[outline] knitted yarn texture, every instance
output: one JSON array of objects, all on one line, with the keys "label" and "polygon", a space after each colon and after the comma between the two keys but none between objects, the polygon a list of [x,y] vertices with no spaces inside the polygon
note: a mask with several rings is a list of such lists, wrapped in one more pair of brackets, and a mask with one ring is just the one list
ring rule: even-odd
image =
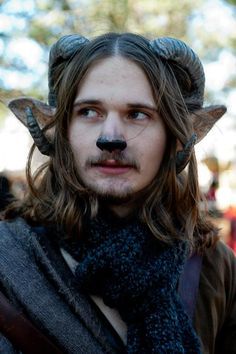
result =
[{"label": "knitted yarn texture", "polygon": [[105,304],[112,308],[116,308],[127,325],[127,354],[148,354],[152,353],[159,354],[169,353],[176,354],[196,354],[201,353],[199,340],[193,328],[190,320],[184,309],[177,291],[179,277],[187,256],[187,247],[185,242],[176,240],[172,245],[165,244],[155,238],[146,226],[137,220],[133,220],[121,225],[121,221],[113,220],[109,221],[103,217],[99,217],[90,222],[88,234],[79,247],[76,257],[79,262],[75,272],[79,288],[89,293],[102,297]]}]

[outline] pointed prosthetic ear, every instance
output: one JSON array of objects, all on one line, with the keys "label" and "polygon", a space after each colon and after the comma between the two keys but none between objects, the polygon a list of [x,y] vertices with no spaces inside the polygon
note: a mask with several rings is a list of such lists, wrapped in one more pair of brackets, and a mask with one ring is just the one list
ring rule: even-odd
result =
[{"label": "pointed prosthetic ear", "polygon": [[225,114],[227,110],[225,106],[223,105],[214,105],[216,106],[212,106],[206,107],[196,111],[190,115],[190,117],[193,121],[193,125],[194,131],[197,136],[197,138],[196,143],[200,142],[207,134],[212,128],[217,121]]},{"label": "pointed prosthetic ear", "polygon": [[[44,128],[53,121],[54,116],[55,112],[55,108],[54,108],[43,102],[39,100],[34,99],[32,98],[22,97],[20,98],[14,99],[8,102],[8,107],[22,123],[27,127],[28,127],[27,121],[26,108],[30,108],[41,130],[42,129]],[[50,132],[47,132],[47,136],[48,134]]]},{"label": "pointed prosthetic ear", "polygon": [[44,129],[54,121],[55,108],[52,107],[41,101],[31,98],[19,98],[12,100],[8,103],[8,106],[18,119],[28,128],[31,135],[36,145],[42,154],[51,155],[53,151],[53,144],[52,144],[54,133],[54,128]]},{"label": "pointed prosthetic ear", "polygon": [[[178,150],[176,156],[176,174],[180,173],[187,165],[191,157],[194,145],[203,139],[211,129],[214,125],[223,115],[226,111],[226,107],[222,105],[218,105],[214,106],[210,106],[196,111],[190,115],[190,119],[192,119],[193,123],[194,134],[190,138],[184,146],[180,150],[178,146]],[[177,145],[181,145],[180,144],[179,141]]]}]

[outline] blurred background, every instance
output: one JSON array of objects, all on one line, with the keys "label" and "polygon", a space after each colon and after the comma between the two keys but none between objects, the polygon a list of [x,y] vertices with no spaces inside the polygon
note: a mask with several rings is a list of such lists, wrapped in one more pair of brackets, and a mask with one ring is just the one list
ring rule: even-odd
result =
[{"label": "blurred background", "polygon": [[[216,104],[225,104],[228,109],[227,113],[205,139],[197,145],[196,149],[199,166],[199,176],[201,187],[208,201],[209,216],[221,227],[224,240],[236,251],[236,54],[236,0],[112,0],[0,0],[0,165],[0,174],[8,178],[9,184],[7,193],[21,198],[26,189],[24,169],[29,149],[32,143],[27,131],[8,110],[4,105],[12,98],[29,95],[47,102],[47,67],[49,48],[61,35],[77,32],[85,36],[92,37],[108,31],[130,31],[144,35],[151,39],[162,36],[171,36],[184,40],[198,53],[204,65],[206,76],[206,84],[205,105]],[[41,158],[39,153],[35,162],[40,164]]]}]

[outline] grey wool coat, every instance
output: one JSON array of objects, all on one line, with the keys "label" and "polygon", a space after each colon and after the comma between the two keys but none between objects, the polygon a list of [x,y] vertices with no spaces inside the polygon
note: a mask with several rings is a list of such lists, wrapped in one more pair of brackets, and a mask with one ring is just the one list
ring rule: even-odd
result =
[{"label": "grey wool coat", "polygon": [[[46,335],[66,354],[80,354],[125,353],[125,347],[118,335],[99,309],[87,295],[80,292],[76,287],[76,282],[72,273],[62,256],[58,245],[42,233],[37,233],[20,218],[9,222],[0,222],[0,289],[10,300],[20,310]],[[195,328],[201,340],[204,354],[236,354],[236,259],[230,250],[219,241],[215,250],[209,250],[203,257],[202,269],[194,321]],[[9,354],[21,353],[0,333],[0,353]]]}]

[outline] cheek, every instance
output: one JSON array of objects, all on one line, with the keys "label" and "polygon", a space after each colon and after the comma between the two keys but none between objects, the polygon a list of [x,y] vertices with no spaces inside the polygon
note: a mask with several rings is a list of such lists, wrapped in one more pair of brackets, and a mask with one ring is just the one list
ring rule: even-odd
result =
[{"label": "cheek", "polygon": [[74,152],[74,149],[76,152],[81,151],[82,154],[86,151],[90,151],[95,148],[96,148],[96,141],[100,133],[96,130],[98,129],[93,129],[93,127],[85,125],[86,124],[79,124],[79,123],[75,121],[75,122],[72,121],[70,128],[68,133],[69,141]]},{"label": "cheek", "polygon": [[165,134],[158,139],[149,139],[149,141],[148,146],[141,148],[142,151],[141,151],[139,155],[140,157],[141,170],[147,175],[155,176],[158,171],[164,156],[165,149],[166,143],[166,139]]},{"label": "cheek", "polygon": [[86,136],[87,136],[80,126],[77,121],[72,121],[69,129],[68,134],[69,141],[71,145],[73,150],[76,149],[76,150],[81,147],[81,142],[83,142],[86,140]]},{"label": "cheek", "polygon": [[96,146],[96,141],[90,136],[92,135],[85,132],[83,133],[85,134],[77,134],[76,130],[71,129],[69,133],[69,140],[75,161],[79,169],[83,169],[88,158],[92,155],[94,155],[94,153]]},{"label": "cheek", "polygon": [[83,155],[84,155],[85,147],[83,147],[84,142],[84,140],[82,145],[82,140],[74,131],[70,131],[72,132],[69,132],[69,140],[70,144],[74,157],[75,160],[77,164],[81,162],[80,161]]}]

